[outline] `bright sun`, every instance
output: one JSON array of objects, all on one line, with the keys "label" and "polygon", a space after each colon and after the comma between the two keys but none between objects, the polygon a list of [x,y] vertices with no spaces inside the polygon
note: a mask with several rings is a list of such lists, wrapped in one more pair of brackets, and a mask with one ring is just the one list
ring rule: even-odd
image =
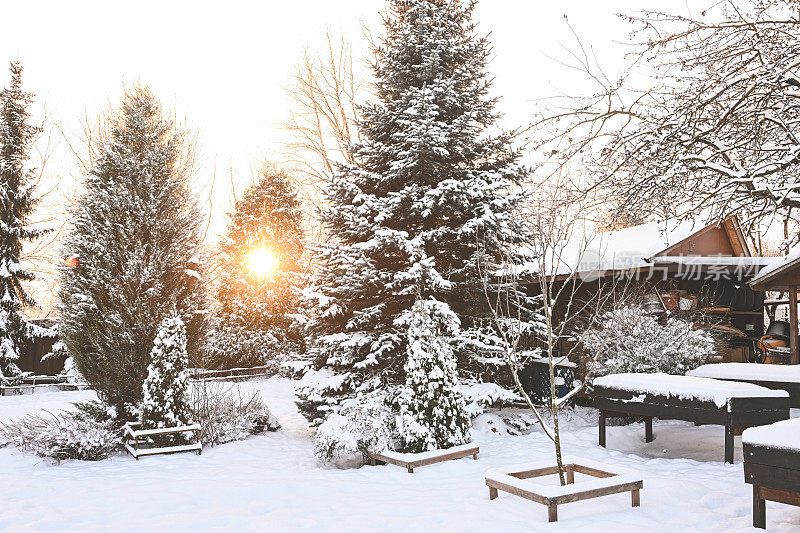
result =
[{"label": "bright sun", "polygon": [[251,272],[260,277],[271,277],[277,272],[280,265],[279,258],[271,248],[259,247],[251,250],[247,256],[248,267]]}]

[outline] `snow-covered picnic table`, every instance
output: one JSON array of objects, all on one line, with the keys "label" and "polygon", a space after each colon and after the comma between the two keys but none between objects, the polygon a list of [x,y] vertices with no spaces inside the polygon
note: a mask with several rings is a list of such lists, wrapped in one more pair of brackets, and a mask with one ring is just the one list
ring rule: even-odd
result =
[{"label": "snow-covered picnic table", "polygon": [[792,407],[800,407],[800,365],[786,365],[743,363],[716,363],[701,366],[687,373],[688,376],[711,378],[721,380],[745,382],[776,390],[784,390],[788,392],[790,397],[790,403]]},{"label": "snow-covered picnic table", "polygon": [[650,374],[622,373],[596,378],[593,383],[595,391],[594,403],[599,412],[599,445],[606,447],[606,417],[640,416],[645,418],[646,432],[646,442],[653,441],[652,418],[692,421],[698,424],[717,424],[725,426],[725,460],[733,464],[733,437],[745,428],[768,424],[789,418],[789,396],[787,391],[770,389],[753,384],[698,377],[661,374]]},{"label": "snow-covered picnic table", "polygon": [[745,430],[742,436],[745,481],[753,485],[753,527],[766,528],[766,500],[800,506],[800,419],[796,418]]}]

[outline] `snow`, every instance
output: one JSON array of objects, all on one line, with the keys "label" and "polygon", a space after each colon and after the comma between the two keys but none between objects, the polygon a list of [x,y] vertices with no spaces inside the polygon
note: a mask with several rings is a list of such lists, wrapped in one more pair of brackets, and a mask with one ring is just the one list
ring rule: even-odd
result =
[{"label": "snow", "polygon": [[379,454],[383,456],[395,460],[403,462],[411,462],[431,459],[454,453],[471,450],[477,447],[475,443],[469,443],[443,449],[431,450],[415,453],[403,453],[390,450],[385,450]]},{"label": "snow", "polygon": [[701,377],[679,376],[661,373],[649,374],[627,373],[620,373],[597,378],[593,381],[594,387],[601,386],[639,393],[663,395],[685,399],[693,399],[701,401],[712,401],[719,407],[725,406],[731,398],[746,397],[789,397],[788,393],[782,390],[778,391],[747,383],[724,381]]},{"label": "snow", "polygon": [[775,261],[760,271],[758,275],[753,278],[750,282],[751,286],[753,284],[759,283],[772,276],[778,271],[788,267],[800,261],[800,243],[791,249],[787,255]]},{"label": "snow", "polygon": [[783,449],[800,451],[800,419],[797,418],[774,423],[769,425],[746,429],[743,433],[742,440],[748,444],[764,446]]},{"label": "snow", "polygon": [[577,464],[617,475],[605,478],[597,478],[589,475],[583,480],[564,486],[545,483],[547,478],[543,476],[524,479],[520,479],[509,474],[556,466],[555,460],[540,462],[532,462],[491,469],[487,471],[485,477],[497,481],[525,490],[531,491],[546,498],[553,498],[575,493],[639,481],[643,481],[641,473],[591,460],[575,457],[565,457],[563,459],[563,464]]},{"label": "snow", "polygon": [[780,365],[745,363],[716,363],[701,366],[686,373],[690,376],[721,379],[774,382],[785,382],[800,383],[800,365]]},{"label": "snow", "polygon": [[[295,406],[291,381],[280,378],[239,383],[243,391],[257,390],[283,426],[280,431],[206,449],[201,456],[184,454],[135,459],[123,454],[101,462],[68,461],[59,465],[8,448],[0,449],[0,531],[143,531],[168,528],[172,533],[187,531],[391,531],[528,532],[581,531],[627,533],[646,531],[692,531],[736,533],[751,531],[752,487],[743,481],[741,464],[729,465],[721,461],[719,450],[724,430],[719,426],[694,427],[690,422],[666,421],[656,424],[654,443],[644,443],[644,425],[608,426],[609,450],[597,446],[596,412],[588,409],[561,410],[565,455],[606,463],[610,469],[639,471],[643,476],[642,508],[631,508],[627,493],[559,506],[559,524],[549,524],[543,506],[503,492],[491,502],[483,479],[487,470],[527,462],[554,462],[552,445],[539,430],[519,437],[491,431],[474,431],[474,441],[482,449],[478,460],[448,461],[421,468],[412,475],[392,465],[345,470],[324,467],[314,458],[311,432]],[[0,398],[0,422],[43,408],[55,410],[94,396],[91,391],[46,393]],[[800,519],[800,508],[769,502],[769,532],[777,533],[796,532]],[[741,461],[741,448],[737,437],[736,457]]]}]

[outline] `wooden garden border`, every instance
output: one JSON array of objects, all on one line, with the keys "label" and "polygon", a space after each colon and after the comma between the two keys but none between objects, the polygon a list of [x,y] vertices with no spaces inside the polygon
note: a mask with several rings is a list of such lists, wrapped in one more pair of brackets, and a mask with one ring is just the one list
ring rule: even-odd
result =
[{"label": "wooden garden border", "polygon": [[[766,529],[766,500],[792,505],[800,506],[800,450],[795,450],[752,444],[744,442],[744,472],[745,482],[753,485],[753,527]],[[797,440],[800,444],[800,434]]]},{"label": "wooden garden border", "polygon": [[[423,452],[420,454],[407,454],[388,451],[381,453],[368,453],[371,465],[374,466],[379,462],[392,464],[406,468],[409,473],[413,473],[414,468],[455,459],[466,457],[471,455],[476,461],[480,452],[478,445],[468,444],[440,450],[440,454],[431,456],[431,452]],[[415,456],[426,456],[418,459],[412,458]]]},{"label": "wooden garden border", "polygon": [[[202,452],[202,444],[200,440],[201,425],[197,424],[147,430],[141,430],[133,429],[141,425],[138,423],[127,423],[125,426],[125,446],[128,452],[137,460],[140,456],[175,453],[190,451],[197,451],[199,456]],[[191,444],[149,448],[139,448],[139,445],[143,443],[139,440],[155,435],[176,434],[188,432],[194,433],[197,442]]]},{"label": "wooden garden border", "polygon": [[[639,477],[630,474],[622,475],[611,472],[605,465],[593,464],[589,466],[580,463],[591,463],[587,461],[565,463],[567,485],[574,485],[574,491],[564,491],[564,487],[543,485],[539,488],[529,483],[522,484],[518,481],[559,473],[557,466],[519,465],[489,470],[486,474],[485,482],[489,489],[489,496],[491,500],[497,499],[499,490],[548,506],[548,522],[556,522],[558,518],[557,505],[630,491],[632,507],[640,507],[640,491],[643,487],[643,480]],[[580,482],[576,484],[574,477],[576,472],[599,478],[602,482]],[[586,487],[581,491],[581,485]]]},{"label": "wooden garden border", "polygon": [[613,417],[636,416],[645,417],[646,435],[645,441],[650,443],[653,439],[652,418],[690,421],[698,424],[717,424],[725,427],[725,461],[732,464],[734,455],[734,435],[740,434],[745,428],[766,425],[789,418],[790,401],[788,397],[734,397],[729,399],[726,405],[718,406],[712,401],[693,398],[689,399],[631,391],[598,385],[595,389],[594,405],[599,411],[599,445],[606,448],[606,418]]}]

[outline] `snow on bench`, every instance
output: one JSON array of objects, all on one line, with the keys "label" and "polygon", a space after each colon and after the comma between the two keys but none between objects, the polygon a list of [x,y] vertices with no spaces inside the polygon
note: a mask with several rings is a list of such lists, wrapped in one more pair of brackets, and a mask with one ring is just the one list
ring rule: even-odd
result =
[{"label": "snow on bench", "polygon": [[742,442],[756,446],[763,446],[796,451],[800,453],[800,418],[786,420],[763,426],[746,429],[742,435]]},{"label": "snow on bench", "polygon": [[742,436],[744,459],[744,474],[746,482],[753,485],[753,527],[766,528],[766,500],[800,506],[800,419],[790,419],[759,427],[746,429]]},{"label": "snow on bench", "polygon": [[[489,489],[490,500],[497,499],[499,490],[548,506],[548,518],[550,522],[557,521],[557,506],[565,503],[630,491],[632,506],[637,508],[640,504],[640,490],[644,487],[641,475],[628,470],[585,459],[567,458],[563,462],[566,472],[566,485],[544,484],[535,480],[539,477],[558,474],[557,467],[551,462],[534,462],[489,469],[485,475],[485,481]],[[575,472],[592,476],[591,479],[575,482]]]},{"label": "snow on bench", "polygon": [[407,468],[409,473],[413,473],[413,469],[420,466],[424,466],[444,461],[466,457],[471,455],[476,461],[480,450],[476,444],[470,443],[445,449],[428,451],[417,453],[403,453],[387,450],[380,453],[369,453],[371,465],[375,466],[379,461],[400,466]]},{"label": "snow on bench", "polygon": [[[125,424],[125,434],[126,440],[124,445],[128,452],[137,460],[142,456],[162,454],[167,454],[191,451],[197,451],[198,455],[202,454],[202,444],[200,440],[201,425],[195,424],[167,428],[149,429],[145,430],[139,429],[140,423],[132,423]],[[197,442],[188,444],[157,447],[148,447],[140,448],[141,444],[148,444],[149,437],[170,434],[178,434],[181,433],[193,433]]]},{"label": "snow on bench", "polygon": [[785,390],[790,394],[791,407],[800,407],[800,365],[785,365],[742,363],[715,363],[701,366],[687,373],[689,376],[710,378],[722,380],[745,382],[777,390]]},{"label": "snow on bench", "polygon": [[661,373],[648,374],[628,373],[620,373],[597,378],[592,382],[595,387],[599,386],[638,393],[660,395],[682,399],[714,402],[717,407],[726,406],[731,398],[770,397],[789,397],[788,393],[784,391],[773,390],[747,383],[728,382],[702,377],[672,375]]},{"label": "snow on bench", "polygon": [[606,417],[641,416],[645,418],[645,442],[653,441],[652,418],[692,421],[697,424],[716,424],[725,426],[725,461],[733,464],[734,450],[734,435],[746,428],[764,425],[789,418],[789,394],[782,390],[775,390],[748,383],[725,381],[700,377],[659,374],[646,374],[624,373],[601,377],[594,380],[594,403],[599,412],[599,445],[606,447]]}]

